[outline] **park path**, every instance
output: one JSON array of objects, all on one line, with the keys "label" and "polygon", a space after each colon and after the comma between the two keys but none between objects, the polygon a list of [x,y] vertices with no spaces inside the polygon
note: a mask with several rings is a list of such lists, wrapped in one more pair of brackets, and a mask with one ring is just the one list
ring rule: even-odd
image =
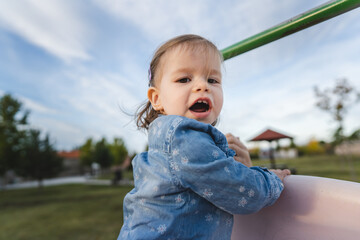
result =
[{"label": "park path", "polygon": [[[113,181],[109,180],[101,179],[96,179],[86,176],[73,176],[69,177],[64,177],[51,179],[47,179],[43,180],[42,184],[44,187],[48,186],[52,186],[68,184],[78,184],[99,185],[111,185]],[[10,184],[9,184],[2,188],[8,190],[15,189],[34,188],[38,187],[38,181],[28,181],[26,182]],[[123,180],[119,182],[119,185],[131,185],[134,183],[131,181],[127,180]]]}]

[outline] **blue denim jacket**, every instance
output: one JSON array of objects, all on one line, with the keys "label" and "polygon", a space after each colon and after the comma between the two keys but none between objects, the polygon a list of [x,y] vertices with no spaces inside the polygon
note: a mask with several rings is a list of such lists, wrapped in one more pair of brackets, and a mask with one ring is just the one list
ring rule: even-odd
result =
[{"label": "blue denim jacket", "polygon": [[233,225],[233,214],[247,214],[256,212],[266,206],[273,204],[278,198],[283,188],[281,180],[273,173],[258,167],[249,168],[234,160],[235,151],[229,149],[225,136],[213,126],[180,116],[161,116],[150,124],[148,138],[149,150],[136,156],[133,161],[135,188],[127,194],[124,200],[124,223],[118,239],[217,239],[215,240],[230,239]]}]

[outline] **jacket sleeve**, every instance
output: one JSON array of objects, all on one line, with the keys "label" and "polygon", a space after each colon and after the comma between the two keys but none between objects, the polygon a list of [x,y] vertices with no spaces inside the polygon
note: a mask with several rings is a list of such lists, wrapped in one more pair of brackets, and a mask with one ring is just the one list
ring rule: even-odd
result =
[{"label": "jacket sleeve", "polygon": [[182,122],[181,121],[172,134],[170,140],[169,163],[169,167],[175,182],[185,188],[189,188],[218,207],[232,214],[248,214],[256,212],[266,206],[271,205],[279,198],[280,194],[284,187],[280,179],[273,173],[264,168],[256,167],[249,168],[242,164],[234,160],[233,155],[231,151],[225,151],[216,144],[216,136],[212,136],[211,131],[209,131],[202,125],[198,128]]}]

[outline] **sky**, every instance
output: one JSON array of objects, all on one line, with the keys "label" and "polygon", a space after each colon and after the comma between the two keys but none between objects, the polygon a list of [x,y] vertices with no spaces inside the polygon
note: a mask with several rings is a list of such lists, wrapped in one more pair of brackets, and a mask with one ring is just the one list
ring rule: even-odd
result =
[{"label": "sky", "polygon": [[[146,100],[149,63],[156,48],[169,39],[178,35],[191,33],[203,36],[222,49],[326,2],[328,0],[246,0],[242,1],[230,0],[185,0],[179,1],[151,0],[109,0],[20,0],[12,1],[0,0],[0,96],[9,93],[23,103],[23,108],[30,111],[29,125],[49,135],[57,150],[70,150],[85,143],[87,137],[98,141],[104,136],[110,143],[115,136],[123,138],[130,152],[139,152],[144,150],[147,140],[146,132],[137,130],[131,114]],[[297,144],[305,144],[312,138],[329,141],[336,124],[329,114],[317,108],[314,86],[324,89],[333,87],[337,79],[347,78],[354,87],[360,90],[360,7],[312,27],[228,60],[224,62],[223,73],[224,105],[217,128],[224,133],[230,132],[241,139],[249,148],[253,145],[247,141],[269,127],[292,136]],[[345,134],[360,128],[360,103],[350,108],[345,118]]]}]

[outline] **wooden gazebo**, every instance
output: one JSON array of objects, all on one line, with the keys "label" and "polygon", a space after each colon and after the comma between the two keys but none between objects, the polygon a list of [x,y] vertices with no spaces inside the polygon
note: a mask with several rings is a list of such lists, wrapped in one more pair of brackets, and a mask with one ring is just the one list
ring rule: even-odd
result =
[{"label": "wooden gazebo", "polygon": [[292,140],[294,138],[290,136],[284,134],[270,129],[266,129],[265,131],[253,138],[248,141],[268,141],[270,144],[270,160],[271,168],[275,169],[276,167],[274,155],[274,152],[271,146],[271,142],[274,141],[281,139],[287,138]]}]

